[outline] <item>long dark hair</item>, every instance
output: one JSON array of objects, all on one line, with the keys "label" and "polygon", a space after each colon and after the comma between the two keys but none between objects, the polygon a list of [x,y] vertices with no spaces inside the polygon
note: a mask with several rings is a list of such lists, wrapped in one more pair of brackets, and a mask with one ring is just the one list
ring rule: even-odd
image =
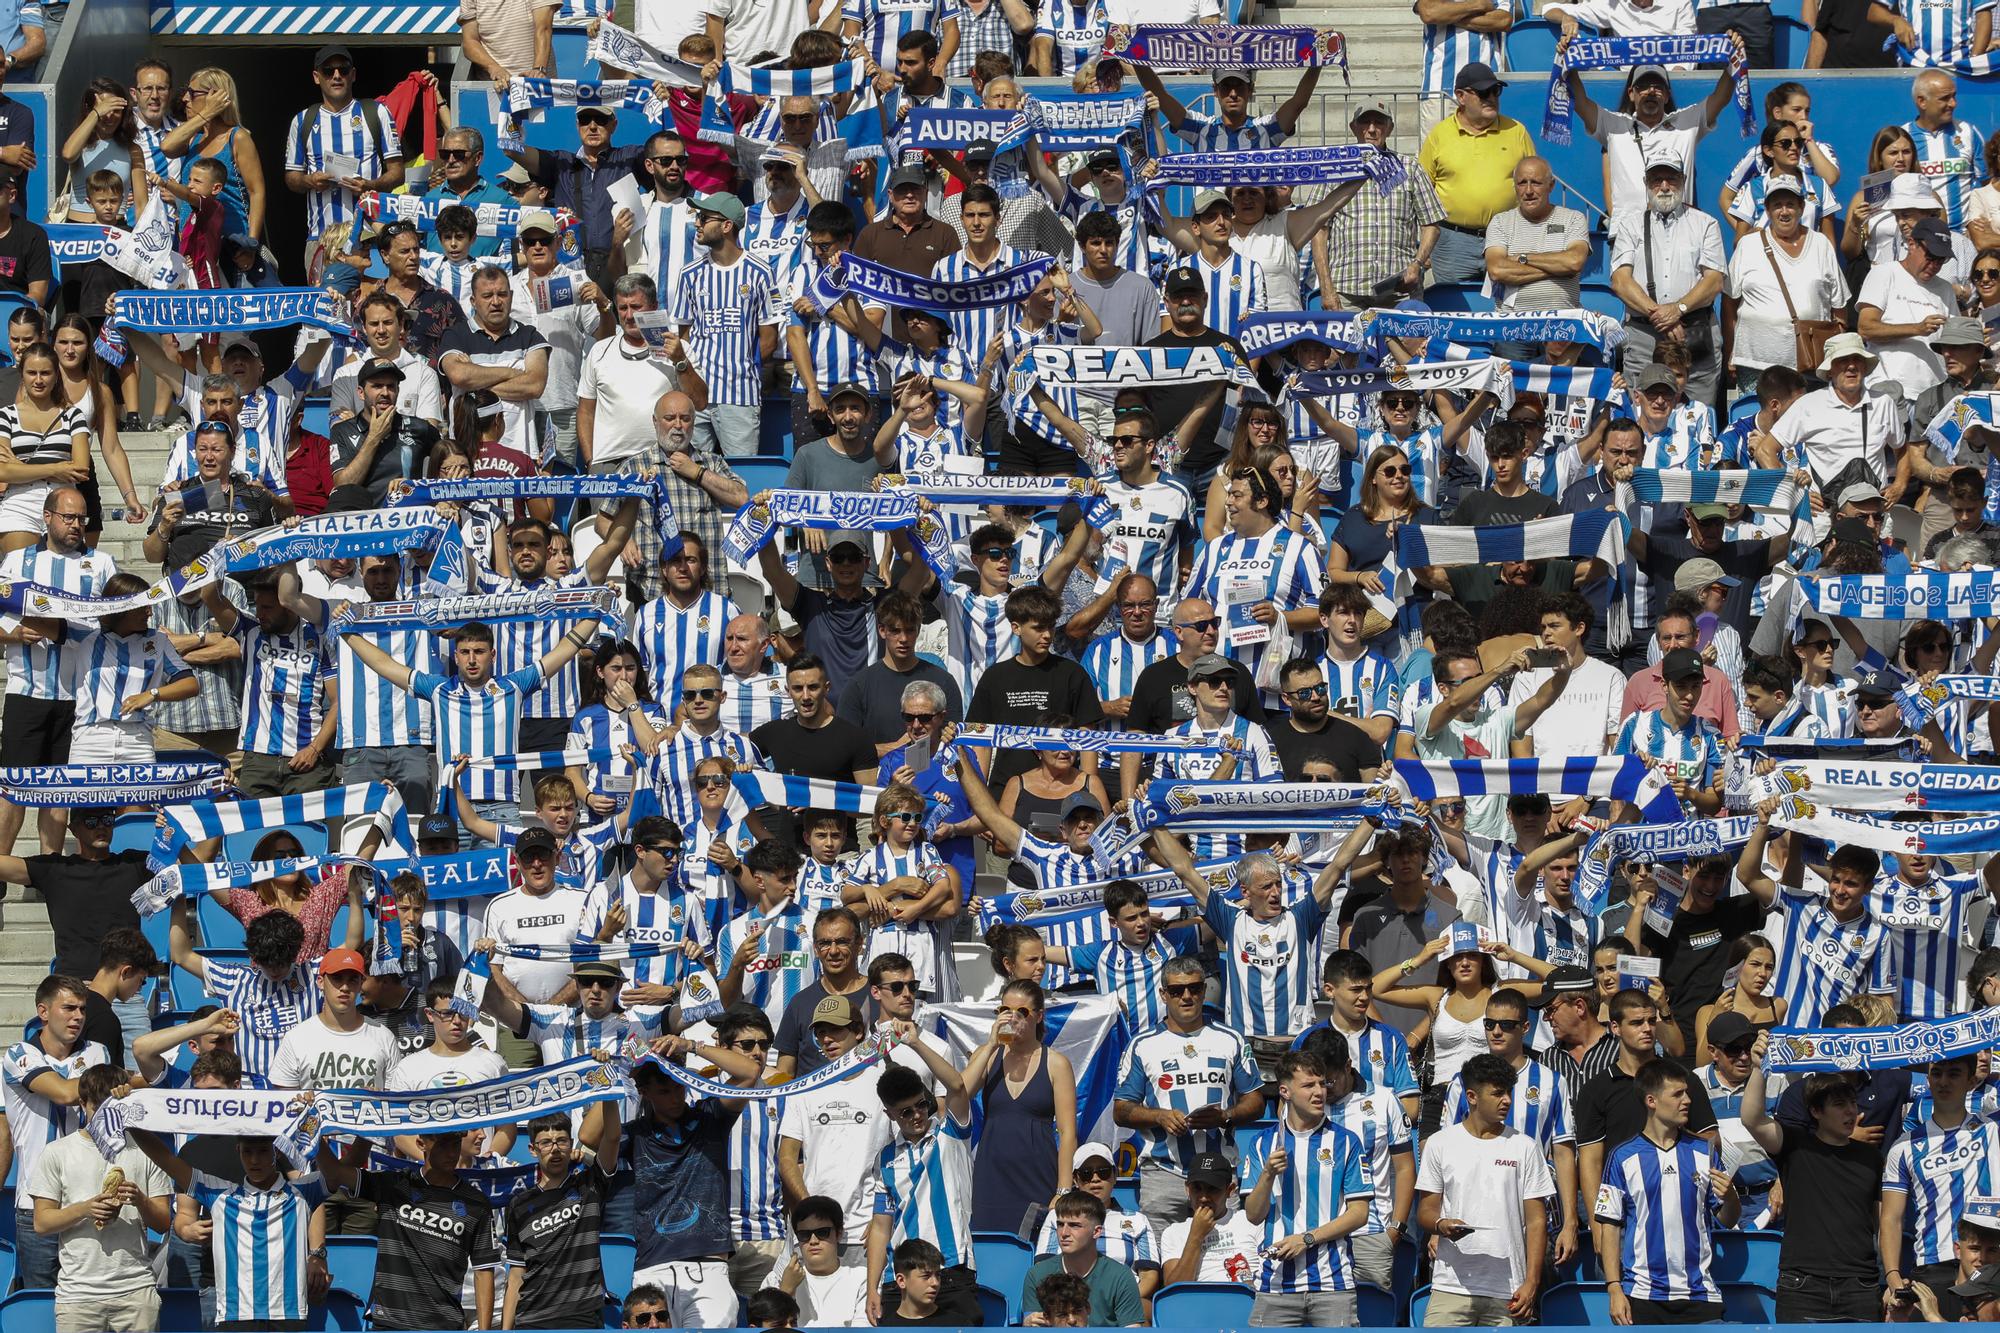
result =
[{"label": "long dark hair", "polygon": [[605,692],[602,667],[618,657],[628,655],[633,659],[637,671],[632,685],[635,699],[646,704],[656,702],[651,691],[643,658],[633,641],[623,639],[612,642],[605,638],[598,641],[597,651],[593,659],[593,669],[584,681],[583,692],[583,703],[585,707],[602,703]]},{"label": "long dark hair", "polygon": [[475,389],[462,394],[454,406],[452,423],[454,442],[467,458],[476,462],[479,457],[483,420],[479,411],[501,401],[490,389]]},{"label": "long dark hair", "polygon": [[104,77],[90,79],[81,97],[78,118],[82,119],[93,112],[97,96],[101,94],[115,95],[128,104],[119,118],[117,127],[109,137],[110,141],[129,147],[135,142],[137,133],[136,119],[131,104],[131,91],[119,81]]}]

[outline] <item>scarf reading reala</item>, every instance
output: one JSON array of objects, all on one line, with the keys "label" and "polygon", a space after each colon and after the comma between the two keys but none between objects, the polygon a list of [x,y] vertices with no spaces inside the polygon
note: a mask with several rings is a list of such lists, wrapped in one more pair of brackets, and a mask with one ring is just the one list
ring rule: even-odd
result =
[{"label": "scarf reading reala", "polygon": [[1727,64],[1733,81],[1733,99],[1738,110],[1741,132],[1746,138],[1758,132],[1751,100],[1748,68],[1737,43],[1728,33],[1702,36],[1571,37],[1552,61],[1542,133],[1545,140],[1564,145],[1571,143],[1570,124],[1573,111],[1567,75],[1572,71],[1609,69],[1630,70],[1642,65],[1687,66]]},{"label": "scarf reading reala", "polygon": [[1949,703],[1960,700],[1988,702],[2000,701],[2000,677],[1988,675],[1945,675],[1926,683],[1920,679],[1909,681],[1898,691],[1897,701],[1906,725],[1913,729],[1920,728]]}]

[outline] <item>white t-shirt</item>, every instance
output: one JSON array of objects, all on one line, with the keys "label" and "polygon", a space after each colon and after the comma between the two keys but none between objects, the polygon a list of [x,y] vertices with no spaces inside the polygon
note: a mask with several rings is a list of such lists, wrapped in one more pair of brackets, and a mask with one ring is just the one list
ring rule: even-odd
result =
[{"label": "white t-shirt", "polygon": [[[158,1284],[146,1254],[145,1230],[136,1207],[128,1203],[102,1231],[86,1220],[61,1234],[57,1286],[57,1301],[130,1294]],[[137,1148],[128,1146],[108,1164],[87,1133],[77,1132],[66,1135],[41,1153],[21,1193],[25,1201],[43,1197],[64,1208],[102,1193],[107,1176],[115,1166],[146,1198],[165,1198],[173,1191],[166,1174]]]},{"label": "white t-shirt", "polygon": [[[1918,324],[1930,315],[1949,317],[1957,312],[1956,299],[1950,286],[1940,275],[1921,283],[1911,276],[1899,261],[1873,265],[1857,296],[1857,305],[1877,307],[1885,324]],[[1869,377],[1870,384],[1897,383],[1907,399],[1940,382],[1944,376],[1942,357],[1930,347],[1927,336],[1870,341],[1869,346],[1881,360]]]},{"label": "white t-shirt", "polygon": [[1705,99],[1667,113],[1657,127],[1643,127],[1629,114],[1608,109],[1599,111],[1594,136],[1604,148],[1610,179],[1610,211],[1616,215],[1646,208],[1648,194],[1644,182],[1644,156],[1670,147],[1686,166],[1688,200],[1695,200],[1693,169],[1696,149],[1701,137],[1714,127]]},{"label": "white t-shirt", "polygon": [[[696,8],[704,18],[712,16],[723,20],[725,51],[720,54],[731,60],[743,62],[768,51],[783,56],[789,52],[793,39],[812,24],[806,0],[703,0]],[[647,5],[649,11],[658,5]],[[673,48],[662,48],[673,54]]]},{"label": "white t-shirt", "polygon": [[[600,319],[597,307],[584,302],[543,312],[537,311],[533,294],[534,276],[523,268],[512,275],[514,317],[535,327],[549,343],[548,373],[544,392],[537,406],[545,413],[575,409],[577,385],[582,360],[596,340]],[[558,266],[549,276],[568,274],[577,278],[579,286],[585,277],[581,269]]]},{"label": "white t-shirt", "polygon": [[[1614,737],[1622,724],[1621,709],[1626,680],[1613,666],[1588,656],[1580,666],[1574,668],[1556,703],[1539,717],[1530,732],[1537,756],[1600,756],[1608,751],[1608,737]],[[1517,710],[1553,674],[1547,668],[1517,672],[1507,702]]]},{"label": "white t-shirt", "polygon": [[[537,897],[516,889],[499,895],[489,902],[486,917],[486,934],[501,944],[569,945],[574,942],[583,913],[586,895],[578,889],[557,887]],[[568,982],[571,964],[567,957],[544,961],[505,958],[501,965],[507,977],[530,1003],[547,1003]]]},{"label": "white t-shirt", "polygon": [[653,409],[661,395],[680,388],[680,379],[671,363],[652,354],[652,349],[642,342],[636,351],[625,341],[622,331],[597,342],[582,363],[576,397],[595,401],[592,466],[644,457],[658,448],[652,419]]},{"label": "white t-shirt", "polygon": [[[1792,364],[1796,357],[1792,309],[1800,319],[1822,319],[1848,302],[1848,289],[1834,245],[1821,233],[1808,231],[1802,253],[1794,260],[1775,240],[1767,242],[1763,232],[1746,235],[1737,244],[1728,269],[1726,293],[1739,301],[1734,348],[1735,363],[1755,368]],[[1773,269],[1772,257],[1777,257],[1779,269]]]},{"label": "white t-shirt", "polygon": [[1106,17],[1109,24],[1180,24],[1198,22],[1205,19],[1219,21],[1222,16],[1219,0],[1105,0]]},{"label": "white t-shirt", "polygon": [[1300,291],[1300,268],[1298,248],[1290,242],[1287,214],[1268,215],[1251,228],[1247,236],[1231,235],[1230,244],[1232,251],[1258,262],[1263,267],[1266,285],[1267,308],[1273,310],[1299,310],[1302,306]]},{"label": "white t-shirt", "polygon": [[1523,1199],[1545,1199],[1557,1191],[1550,1169],[1536,1141],[1509,1127],[1490,1139],[1476,1138],[1463,1122],[1438,1131],[1425,1145],[1415,1189],[1442,1195],[1440,1217],[1458,1219],[1474,1229],[1457,1241],[1438,1236],[1433,1288],[1462,1295],[1508,1298],[1525,1278]]},{"label": "white t-shirt", "polygon": [[321,1015],[297,1025],[285,1035],[271,1068],[270,1081],[276,1088],[308,1090],[333,1089],[383,1090],[398,1060],[398,1047],[392,1030],[377,1021],[366,1020],[353,1032],[343,1032],[329,1026]]},{"label": "white t-shirt", "polygon": [[[867,1311],[868,1284],[865,1266],[843,1263],[830,1274],[820,1277],[807,1272],[794,1297],[800,1309],[795,1326],[802,1328],[840,1327],[871,1327]],[[768,1289],[777,1287],[789,1262],[787,1257],[772,1267],[764,1285]]]},{"label": "white t-shirt", "polygon": [[[1241,1208],[1232,1208],[1227,1217],[1219,1221],[1203,1242],[1199,1268],[1193,1280],[1205,1282],[1236,1282],[1248,1284],[1255,1280],[1260,1266],[1260,1251],[1264,1243],[1263,1225],[1250,1223]],[[1192,1224],[1190,1220],[1182,1220],[1167,1227],[1162,1238],[1159,1254],[1162,1265],[1175,1263],[1185,1251]]]},{"label": "white t-shirt", "polygon": [[386,1085],[387,1091],[421,1091],[457,1087],[504,1076],[508,1071],[508,1063],[491,1048],[476,1047],[458,1056],[449,1055],[431,1046],[404,1056],[390,1073]]},{"label": "white t-shirt", "polygon": [[[445,416],[438,376],[425,359],[405,347],[395,359],[395,363],[404,373],[397,400],[397,410],[404,415],[426,420],[443,429],[449,426]],[[330,388],[330,409],[335,419],[358,414],[362,408],[358,379],[360,370],[375,359],[371,348],[369,356],[350,356],[334,374]]]},{"label": "white t-shirt", "polygon": [[806,1194],[828,1196],[840,1204],[846,1221],[845,1242],[851,1244],[865,1241],[879,1180],[878,1167],[881,1150],[891,1142],[893,1128],[874,1089],[878,1071],[868,1070],[786,1099],[780,1123],[780,1136],[801,1142]]}]

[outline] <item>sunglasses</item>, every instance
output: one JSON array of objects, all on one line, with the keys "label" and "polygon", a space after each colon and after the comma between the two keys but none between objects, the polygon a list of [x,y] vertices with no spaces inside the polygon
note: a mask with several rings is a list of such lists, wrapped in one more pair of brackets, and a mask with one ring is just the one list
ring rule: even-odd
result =
[{"label": "sunglasses", "polygon": [[1398,466],[1392,465],[1385,465],[1377,471],[1377,477],[1405,477],[1411,475],[1412,469],[1407,465]]},{"label": "sunglasses", "polygon": [[657,1311],[648,1311],[628,1312],[626,1317],[631,1324],[642,1327],[667,1326],[667,1316],[665,1310]]},{"label": "sunglasses", "polygon": [[2000,279],[2000,268],[1978,268],[1973,271],[1973,278],[1978,279]]},{"label": "sunglasses", "polygon": [[115,825],[117,815],[112,810],[73,814],[71,822],[79,826],[90,827]]},{"label": "sunglasses", "polygon": [[685,165],[689,160],[688,155],[684,154],[676,155],[656,155],[646,159],[651,163],[664,166]]},{"label": "sunglasses", "polygon": [[1122,435],[1114,434],[1108,437],[1109,441],[1115,446],[1121,445],[1149,443],[1158,438],[1155,434],[1147,433],[1130,433]]},{"label": "sunglasses", "polygon": [[470,150],[458,149],[441,149],[440,154],[441,159],[447,161],[461,161],[468,160],[472,155]]},{"label": "sunglasses", "polygon": [[1798,148],[1803,141],[1795,137],[1779,137],[1772,140],[1772,146],[1784,148]]},{"label": "sunglasses", "polygon": [[1176,998],[1184,998],[1190,996],[1199,996],[1205,993],[1206,983],[1163,983],[1162,990],[1165,995]]},{"label": "sunglasses", "polygon": [[1497,1031],[1510,1033],[1520,1030],[1524,1025],[1524,1020],[1517,1019],[1511,1020],[1488,1019],[1483,1020],[1484,1028],[1489,1031]]},{"label": "sunglasses", "polygon": [[900,996],[906,993],[913,992],[916,988],[915,980],[896,980],[879,983],[879,988],[894,996]]},{"label": "sunglasses", "polygon": [[677,845],[647,844],[642,847],[643,851],[669,859],[675,859],[681,856],[682,852],[681,847]]},{"label": "sunglasses", "polygon": [[923,815],[917,812],[903,811],[891,811],[882,816],[885,820],[889,820],[912,824],[922,823]]},{"label": "sunglasses", "polygon": [[827,556],[829,564],[842,564],[861,563],[865,560],[861,554],[853,552],[841,552],[843,553]]},{"label": "sunglasses", "polygon": [[902,716],[907,725],[921,723],[927,725],[937,720],[939,715],[935,713],[916,713],[904,712]]},{"label": "sunglasses", "polygon": [[1322,684],[1303,688],[1288,692],[1290,697],[1301,699],[1311,699],[1324,698],[1329,695],[1329,688],[1326,684]]},{"label": "sunglasses", "polygon": [[769,1037],[758,1037],[754,1038],[740,1038],[728,1044],[730,1048],[747,1052],[758,1051],[768,1051],[773,1044],[773,1039]]},{"label": "sunglasses", "polygon": [[899,1122],[919,1121],[928,1118],[934,1109],[932,1104],[927,1099],[914,1104],[889,1111],[891,1118]]},{"label": "sunglasses", "polygon": [[712,701],[720,698],[722,693],[719,687],[686,688],[683,692],[684,698],[697,701]]},{"label": "sunglasses", "polygon": [[1011,560],[1013,555],[1011,548],[1005,547],[988,547],[977,550],[974,554],[981,558],[999,560]]},{"label": "sunglasses", "polygon": [[799,1240],[807,1242],[830,1241],[835,1237],[836,1229],[829,1225],[811,1227],[801,1227],[796,1229],[795,1233]]},{"label": "sunglasses", "polygon": [[730,779],[724,776],[711,774],[695,778],[695,784],[698,789],[712,789],[730,786]]},{"label": "sunglasses", "polygon": [[1395,409],[1415,409],[1418,405],[1418,399],[1412,396],[1394,395],[1384,395],[1381,400],[1384,407]]},{"label": "sunglasses", "polygon": [[524,234],[519,237],[519,242],[524,249],[536,249],[553,247],[554,242],[553,238],[542,234]]},{"label": "sunglasses", "polygon": [[321,67],[320,72],[330,76],[351,76],[354,72],[354,66],[343,62],[327,64]]},{"label": "sunglasses", "polygon": [[1220,622],[1219,617],[1210,617],[1202,620],[1186,622],[1176,622],[1174,628],[1181,630],[1185,630],[1197,633],[1203,633],[1216,629]]},{"label": "sunglasses", "polygon": [[1077,1168],[1073,1171],[1073,1178],[1079,1180],[1104,1179],[1116,1179],[1116,1168],[1107,1164],[1103,1166],[1088,1166]]}]

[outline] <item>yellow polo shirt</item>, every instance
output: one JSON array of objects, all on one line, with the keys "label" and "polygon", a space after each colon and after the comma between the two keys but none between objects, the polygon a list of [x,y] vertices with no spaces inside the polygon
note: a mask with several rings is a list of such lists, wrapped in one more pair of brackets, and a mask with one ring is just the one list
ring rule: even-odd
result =
[{"label": "yellow polo shirt", "polygon": [[1502,116],[1483,134],[1467,133],[1454,113],[1437,125],[1423,143],[1417,161],[1431,179],[1447,219],[1456,225],[1483,229],[1494,216],[1515,206],[1516,201],[1511,173],[1519,159],[1537,154],[1532,139],[1521,122]]}]

